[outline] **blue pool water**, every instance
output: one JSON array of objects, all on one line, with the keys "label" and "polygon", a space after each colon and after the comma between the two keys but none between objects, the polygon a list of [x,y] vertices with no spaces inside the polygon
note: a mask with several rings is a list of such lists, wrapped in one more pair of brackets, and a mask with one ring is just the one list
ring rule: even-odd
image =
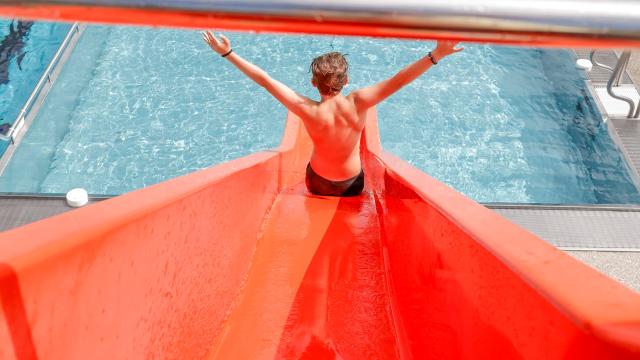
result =
[{"label": "blue pool water", "polygon": [[[61,24],[11,20],[0,20],[0,124],[7,123],[12,124],[53,56],[69,28],[69,24]],[[4,152],[7,146],[6,142],[0,141],[0,155]]]},{"label": "blue pool water", "polygon": [[[0,179],[0,191],[61,193],[79,185],[96,194],[118,194],[261,150],[278,146],[287,111],[255,84],[205,46],[198,32],[141,28],[93,26],[85,32],[11,164]],[[581,76],[574,68],[572,55],[569,51],[524,49],[471,45],[461,53],[444,61],[378,107],[383,147],[478,201],[546,203],[639,203],[640,198],[623,161],[583,89]],[[309,79],[308,67],[311,57],[332,50],[347,52],[351,66],[349,90],[368,85],[394,74],[397,70],[426,53],[435,44],[427,42],[356,38],[230,34],[234,49],[301,93],[317,99]]]}]

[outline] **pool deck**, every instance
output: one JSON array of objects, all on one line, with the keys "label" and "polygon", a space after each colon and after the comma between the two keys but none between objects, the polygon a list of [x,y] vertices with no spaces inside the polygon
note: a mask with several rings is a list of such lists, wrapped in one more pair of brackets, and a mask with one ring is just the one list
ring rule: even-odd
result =
[{"label": "pool deck", "polygon": [[625,285],[633,290],[640,292],[640,265],[640,253],[636,252],[613,252],[591,251],[564,251],[572,256]]},{"label": "pool deck", "polygon": [[632,52],[632,54],[630,62],[628,66],[627,71],[630,76],[636,84],[640,84],[640,50],[637,50]]}]

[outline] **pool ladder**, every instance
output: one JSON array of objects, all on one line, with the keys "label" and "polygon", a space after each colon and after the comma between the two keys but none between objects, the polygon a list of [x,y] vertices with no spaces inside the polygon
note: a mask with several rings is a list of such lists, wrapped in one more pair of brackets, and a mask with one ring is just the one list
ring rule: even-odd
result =
[{"label": "pool ladder", "polygon": [[37,84],[22,108],[11,126],[7,131],[6,134],[0,134],[0,140],[11,141],[12,144],[15,144],[16,139],[25,125],[27,117],[34,107],[40,95],[45,89],[45,85],[51,85],[52,81],[52,73],[59,63],[62,56],[73,38],[80,34],[80,28],[77,22],[72,25],[60,46],[40,78]]},{"label": "pool ladder", "polygon": [[627,118],[640,118],[640,102],[636,105],[633,99],[614,93],[612,88],[619,86],[622,76],[625,72],[628,64],[630,60],[631,52],[627,51],[622,52],[616,64],[613,68],[605,64],[600,63],[593,58],[597,50],[592,50],[589,55],[589,59],[593,65],[613,72],[607,83],[606,89],[608,94],[613,98],[626,102],[629,106],[629,110],[627,114]]},{"label": "pool ladder", "polygon": [[0,140],[10,142],[4,153],[0,152],[0,176],[2,174],[25,133],[38,112],[60,71],[61,67],[66,60],[86,25],[77,22],[72,25],[44,72],[11,126],[4,133],[0,133]]}]

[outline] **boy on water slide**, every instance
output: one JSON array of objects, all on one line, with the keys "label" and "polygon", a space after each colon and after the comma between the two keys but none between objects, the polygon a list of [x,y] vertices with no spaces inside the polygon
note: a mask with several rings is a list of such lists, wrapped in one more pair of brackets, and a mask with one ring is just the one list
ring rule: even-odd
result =
[{"label": "boy on water slide", "polygon": [[312,85],[318,89],[321,98],[319,102],[298,94],[282,83],[270,77],[265,71],[233,52],[229,39],[221,34],[217,37],[210,31],[205,31],[203,36],[208,45],[217,53],[228,60],[246,75],[268,91],[289,110],[301,118],[313,142],[313,151],[306,170],[306,186],[312,194],[335,196],[354,196],[360,194],[364,186],[364,173],[362,169],[359,148],[361,134],[365,126],[365,111],[374,106],[414,80],[446,56],[463,50],[463,47],[456,47],[457,42],[449,41],[438,41],[436,49],[415,62],[407,66],[392,77],[369,87],[356,90],[345,96],[340,93],[348,81],[348,64],[344,56],[337,52],[331,52],[317,57],[311,62]]}]

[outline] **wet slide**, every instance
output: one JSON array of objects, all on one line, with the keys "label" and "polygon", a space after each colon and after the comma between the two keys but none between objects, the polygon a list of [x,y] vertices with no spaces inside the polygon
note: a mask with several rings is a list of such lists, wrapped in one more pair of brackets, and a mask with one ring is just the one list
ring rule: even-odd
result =
[{"label": "wet slide", "polygon": [[312,146],[301,121],[290,113],[280,148],[261,152],[0,234],[0,359],[521,359],[640,359],[640,296],[570,257],[531,234],[381,149],[374,109],[368,113],[361,149],[366,176],[365,192],[357,198],[311,196],[304,187],[304,171]]}]

